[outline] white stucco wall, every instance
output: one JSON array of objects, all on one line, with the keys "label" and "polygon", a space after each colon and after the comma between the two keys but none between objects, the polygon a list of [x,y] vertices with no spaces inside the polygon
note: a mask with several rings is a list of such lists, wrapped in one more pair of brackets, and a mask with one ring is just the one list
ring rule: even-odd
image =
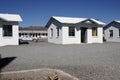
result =
[{"label": "white stucco wall", "polygon": [[[14,24],[16,25],[12,25],[13,33],[12,37],[3,37],[3,33],[2,24],[0,26],[0,46],[11,45],[18,45],[18,25]],[[4,24],[5,24],[5,23],[4,22]],[[10,25],[11,25],[11,24],[10,23]]]},{"label": "white stucco wall", "polygon": [[69,31],[69,27],[67,26],[63,26],[62,29],[62,41],[63,39],[62,44],[80,44],[81,40],[80,38],[81,32],[79,27],[75,27],[75,36],[71,37],[73,36],[69,36],[69,32],[67,31]]},{"label": "white stucco wall", "polygon": [[[81,31],[80,27],[76,27],[75,30],[75,36],[73,37],[68,36],[68,26],[64,26],[62,29],[63,33],[62,31],[63,35],[63,38],[62,36],[63,42],[63,44],[80,44],[81,42]],[[101,27],[96,28],[99,29],[97,31],[99,32],[97,34],[99,35],[96,36],[92,36],[92,28],[91,27],[87,27],[86,36],[85,40],[86,38],[85,42],[88,43],[103,43],[103,28]]]},{"label": "white stucco wall", "polygon": [[[104,35],[107,42],[120,42],[119,32],[119,28],[112,26],[111,26],[105,30],[104,31]],[[110,33],[109,30],[113,30],[113,37],[110,37]]]},{"label": "white stucco wall", "polygon": [[[51,24],[49,28],[48,29],[48,42],[59,44],[62,44],[62,27],[60,27],[60,26],[59,24],[60,29],[59,27],[59,38],[57,35],[57,26],[58,28],[57,24]],[[53,29],[53,36],[51,38],[51,29]]]},{"label": "white stucco wall", "polygon": [[103,28],[101,27],[97,27],[97,33],[98,31],[97,36],[92,36],[92,28],[91,27],[87,29],[87,43],[103,43]]}]

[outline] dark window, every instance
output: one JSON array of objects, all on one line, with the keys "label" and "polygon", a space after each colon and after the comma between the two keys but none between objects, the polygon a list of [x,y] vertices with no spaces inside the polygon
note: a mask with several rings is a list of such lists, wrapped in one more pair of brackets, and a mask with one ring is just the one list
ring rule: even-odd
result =
[{"label": "dark window", "polygon": [[21,35],[24,35],[24,33],[21,33]]},{"label": "dark window", "polygon": [[39,36],[41,36],[41,33],[39,33]]},{"label": "dark window", "polygon": [[109,30],[110,36],[111,37],[113,37],[113,30]]},{"label": "dark window", "polygon": [[43,33],[43,36],[45,36],[45,33]]},{"label": "dark window", "polygon": [[57,37],[59,37],[59,28],[57,28]]},{"label": "dark window", "polygon": [[31,38],[32,34],[32,33],[30,33],[29,35]]},{"label": "dark window", "polygon": [[37,37],[37,33],[35,33],[35,37]]},{"label": "dark window", "polygon": [[27,33],[23,34],[26,35],[27,35]]},{"label": "dark window", "polygon": [[21,35],[23,34],[19,33],[19,37],[23,36]]},{"label": "dark window", "polygon": [[69,27],[69,36],[75,36],[75,27]]},{"label": "dark window", "polygon": [[3,25],[3,34],[4,38],[6,36],[12,36],[12,25]]},{"label": "dark window", "polygon": [[35,36],[34,32],[33,34],[33,38]]},{"label": "dark window", "polygon": [[97,36],[97,27],[92,27],[92,36]]},{"label": "dark window", "polygon": [[51,37],[53,37],[53,29],[51,29]]},{"label": "dark window", "polygon": [[119,38],[120,36],[120,28],[119,30]]}]

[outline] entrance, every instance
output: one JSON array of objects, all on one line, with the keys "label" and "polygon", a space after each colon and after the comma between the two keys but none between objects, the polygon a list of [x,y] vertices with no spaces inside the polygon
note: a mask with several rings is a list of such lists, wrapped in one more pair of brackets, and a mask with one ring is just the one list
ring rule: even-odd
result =
[{"label": "entrance", "polygon": [[82,26],[81,31],[81,43],[85,43],[86,41],[86,36],[87,38],[86,34],[87,28],[83,28]]}]

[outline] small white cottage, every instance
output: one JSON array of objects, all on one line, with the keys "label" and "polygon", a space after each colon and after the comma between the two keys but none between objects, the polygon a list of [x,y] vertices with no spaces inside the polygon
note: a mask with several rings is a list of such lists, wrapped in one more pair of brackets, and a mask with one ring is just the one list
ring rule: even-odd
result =
[{"label": "small white cottage", "polygon": [[88,43],[103,43],[103,26],[106,24],[98,20],[91,18],[80,18],[64,17],[58,17],[54,16],[52,17],[51,17],[46,26],[48,29],[48,42],[59,44],[73,44]]},{"label": "small white cottage", "polygon": [[19,39],[18,32],[18,26],[19,28],[18,23],[22,21],[21,17],[19,16],[21,15],[13,14],[0,14],[0,46],[11,45],[18,45],[18,37]]},{"label": "small white cottage", "polygon": [[120,21],[116,20],[109,23],[109,24],[104,27],[104,36],[107,42],[120,42]]}]

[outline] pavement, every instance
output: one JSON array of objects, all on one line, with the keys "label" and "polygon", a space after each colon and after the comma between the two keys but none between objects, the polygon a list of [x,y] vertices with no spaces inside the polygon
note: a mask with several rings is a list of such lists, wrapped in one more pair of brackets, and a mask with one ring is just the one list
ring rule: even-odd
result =
[{"label": "pavement", "polygon": [[35,69],[46,68],[59,69],[64,71],[74,76],[75,76],[81,80],[120,80],[120,43],[111,43],[109,42],[101,44],[76,44],[64,45],[60,45],[44,42],[40,42],[36,43],[24,44],[17,46],[8,46],[0,47],[0,52],[2,59],[0,59],[6,63],[1,66],[1,71],[4,72],[15,71],[24,70]]}]

